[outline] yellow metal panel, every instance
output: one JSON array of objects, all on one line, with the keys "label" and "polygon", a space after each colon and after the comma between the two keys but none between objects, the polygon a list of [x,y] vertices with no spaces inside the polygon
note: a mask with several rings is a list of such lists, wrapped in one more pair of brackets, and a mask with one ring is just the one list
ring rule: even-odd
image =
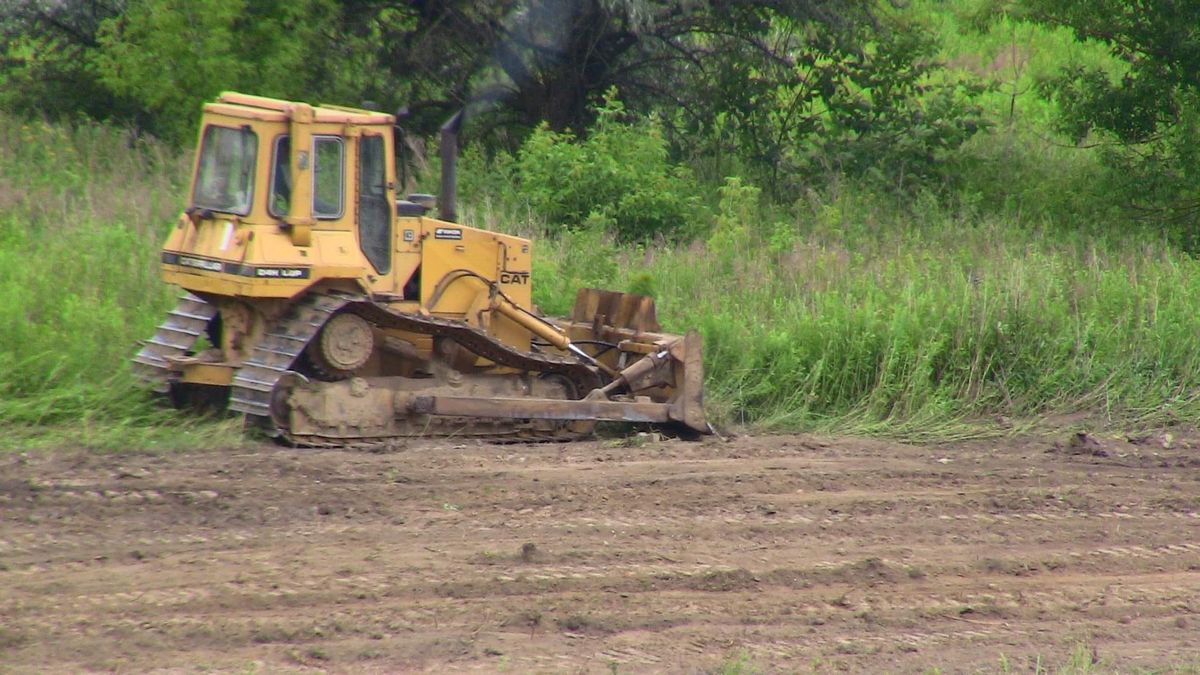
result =
[{"label": "yellow metal panel", "polygon": [[245,121],[252,120],[272,122],[287,122],[288,116],[284,113],[268,110],[213,103],[209,103],[204,106],[205,115],[223,115]]},{"label": "yellow metal panel", "polygon": [[309,233],[315,222],[311,212],[312,194],[312,168],[315,158],[311,156],[312,142],[311,122],[312,118],[312,108],[298,103],[292,112],[292,121],[290,126],[291,168],[292,179],[289,211],[286,221],[293,229],[293,243],[298,246],[306,246],[310,244]]},{"label": "yellow metal panel", "polygon": [[[515,305],[527,309],[531,307],[531,259],[530,242],[524,239],[433,219],[422,219],[422,305],[433,313],[464,319],[480,295],[488,293],[488,284],[472,274],[497,284],[499,288]],[[512,346],[527,350],[530,342],[530,332],[504,316],[496,315],[491,317],[489,333]]]},{"label": "yellow metal panel", "polygon": [[292,102],[283,100],[259,96],[244,94],[236,92],[227,91],[221,93],[218,98],[219,102],[223,103],[262,108],[290,113],[296,104]]},{"label": "yellow metal panel", "polygon": [[234,372],[234,367],[227,364],[191,363],[182,366],[181,382],[210,385],[227,386],[232,384]]}]

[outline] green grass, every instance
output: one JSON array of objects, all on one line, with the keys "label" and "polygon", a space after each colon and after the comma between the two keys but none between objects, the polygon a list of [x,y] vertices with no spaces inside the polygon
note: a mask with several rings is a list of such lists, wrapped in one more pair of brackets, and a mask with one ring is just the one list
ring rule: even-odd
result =
[{"label": "green grass", "polygon": [[176,294],[158,280],[157,249],[176,212],[187,166],[180,153],[122,130],[94,124],[70,126],[20,121],[0,116],[0,426],[5,429],[0,446],[75,445],[103,448],[194,445],[231,440],[227,425],[180,421],[149,397],[133,378],[127,364],[139,340],[149,337]]},{"label": "green grass", "polygon": [[787,217],[745,205],[724,203],[723,212],[745,214],[747,227],[693,246],[621,250],[594,233],[574,233],[540,247],[543,259],[535,269],[535,297],[546,309],[565,311],[575,284],[654,287],[659,299],[659,315],[671,330],[697,326],[704,334],[709,407],[720,420],[773,430],[818,429],[925,439],[998,432],[1001,418],[1020,424],[1059,415],[1083,413],[1097,423],[1128,426],[1169,424],[1199,413],[1200,322],[1194,309],[1200,296],[1200,264],[1149,235],[1099,238],[1025,226],[966,210],[950,210],[926,199],[906,209],[850,188],[842,193],[812,198]]}]

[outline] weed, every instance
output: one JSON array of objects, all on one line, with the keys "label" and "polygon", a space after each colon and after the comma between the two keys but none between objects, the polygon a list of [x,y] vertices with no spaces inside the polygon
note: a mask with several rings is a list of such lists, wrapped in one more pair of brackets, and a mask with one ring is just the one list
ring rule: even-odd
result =
[{"label": "weed", "polygon": [[745,649],[741,649],[726,658],[717,668],[711,671],[715,675],[751,675],[763,672],[752,663],[749,652]]},{"label": "weed", "polygon": [[[797,242],[784,254],[772,254],[767,245],[662,247],[652,250],[660,311],[670,330],[698,326],[704,335],[709,410],[717,420],[779,430],[805,429],[889,435],[915,440],[959,437],[1024,429],[1042,417],[1084,412],[1110,424],[1147,425],[1199,413],[1200,343],[1185,338],[1200,328],[1200,320],[1189,310],[1200,291],[1200,264],[1161,241],[1134,236],[1101,240],[1016,226],[1000,218],[959,214],[929,202],[919,214],[844,193],[809,203],[815,218],[798,228]],[[614,285],[637,273],[648,254],[618,256]],[[550,269],[567,256],[570,242],[550,240],[539,249]],[[1006,431],[974,422],[999,417],[1019,421]],[[566,308],[572,299],[565,296],[538,301],[544,305]],[[535,294],[543,279],[535,270]]]},{"label": "weed", "polygon": [[1085,675],[1098,672],[1101,662],[1095,645],[1083,641],[1077,643],[1066,661],[1057,670],[1058,675]]}]

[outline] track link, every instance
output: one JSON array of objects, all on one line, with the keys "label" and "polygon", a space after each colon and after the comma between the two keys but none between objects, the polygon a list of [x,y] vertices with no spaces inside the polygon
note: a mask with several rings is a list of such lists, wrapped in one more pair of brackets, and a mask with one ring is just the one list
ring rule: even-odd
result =
[{"label": "track link", "polygon": [[269,420],[271,395],[280,378],[290,370],[296,359],[325,323],[336,311],[351,301],[350,297],[313,293],[294,305],[284,317],[269,330],[234,377],[231,390],[229,409]]},{"label": "track link", "polygon": [[170,358],[185,356],[204,332],[218,310],[215,306],[192,294],[185,292],[180,296],[178,304],[171,310],[152,338],[143,342],[142,350],[133,358],[135,375],[152,384],[154,391],[163,394],[169,392]]}]

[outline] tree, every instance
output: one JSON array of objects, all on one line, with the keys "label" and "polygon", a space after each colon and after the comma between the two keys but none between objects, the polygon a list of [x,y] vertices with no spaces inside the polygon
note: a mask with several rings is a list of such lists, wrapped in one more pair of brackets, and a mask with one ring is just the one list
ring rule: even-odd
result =
[{"label": "tree", "polygon": [[694,82],[676,89],[693,99],[677,119],[683,127],[682,135],[704,140],[709,156],[732,156],[758,170],[760,181],[778,196],[792,194],[803,185],[821,182],[831,175],[869,176],[902,190],[923,181],[943,179],[940,160],[984,126],[981,110],[972,100],[979,87],[937,76],[942,66],[934,58],[937,44],[917,25],[905,22],[897,15],[824,26],[810,20],[776,15],[765,32],[770,48],[718,38],[700,67],[688,73]]},{"label": "tree", "polygon": [[224,89],[239,89],[267,96],[304,98],[315,89],[307,66],[319,52],[320,37],[317,30],[332,8],[321,0],[132,0],[123,14],[103,20],[97,35],[99,53],[94,57],[101,82],[113,93],[136,101],[152,115],[152,128],[174,139],[188,138],[193,133],[201,105]]},{"label": "tree", "polygon": [[81,113],[95,119],[118,118],[137,118],[141,112],[135,102],[114,94],[101,82],[95,58],[99,51],[98,32],[105,21],[120,14],[126,7],[126,0],[97,0],[90,2],[48,2],[36,0],[0,0],[0,107],[29,115],[46,115],[54,117]]},{"label": "tree", "polygon": [[689,106],[702,95],[683,97],[676,87],[690,81],[687,72],[704,68],[706,58],[733,44],[774,59],[787,59],[776,50],[789,45],[772,43],[770,34],[776,17],[819,26],[814,32],[835,32],[872,20],[870,9],[877,0],[739,0],[717,3],[682,0],[503,0],[495,3],[472,0],[422,0],[404,3],[375,0],[342,0],[338,34],[375,37],[382,55],[376,61],[391,72],[393,81],[405,84],[399,92],[416,117],[413,126],[428,131],[435,121],[421,116],[432,109],[438,118],[463,105],[473,104],[477,113],[486,113],[491,125],[530,130],[544,120],[552,130],[583,132],[593,119],[592,111],[604,92],[615,87],[634,110],[641,112],[656,106]]},{"label": "tree", "polygon": [[366,25],[381,26],[373,17],[393,16],[380,35],[386,55],[377,59],[399,80],[407,77],[406,97],[413,115],[405,124],[426,135],[454,108],[470,104],[476,120],[472,133],[496,139],[506,129],[514,145],[543,120],[552,131],[586,132],[602,93],[615,88],[632,114],[660,113],[677,153],[691,155],[735,154],[746,159],[776,193],[790,191],[796,178],[831,171],[866,173],[893,162],[898,183],[930,173],[941,151],[957,146],[979,127],[979,114],[965,100],[963,88],[935,85],[928,76],[937,69],[930,43],[915,26],[880,20],[877,0],[740,0],[718,3],[678,0],[536,0],[483,3],[467,0],[434,0],[402,4],[355,0],[343,3],[341,32],[362,34]]},{"label": "tree", "polygon": [[1062,129],[1080,142],[1086,139],[1106,145],[1106,154],[1123,178],[1129,203],[1145,212],[1168,213],[1176,220],[1193,224],[1200,215],[1200,175],[1200,79],[1200,3],[1183,0],[1141,0],[1132,3],[1121,0],[1024,0],[1024,7],[1036,21],[1071,28],[1079,38],[1104,43],[1125,66],[1121,72],[1107,72],[1097,69],[1071,68],[1044,83],[1044,90],[1060,103]]},{"label": "tree", "polygon": [[[512,152],[542,122],[551,131],[586,135],[604,92],[616,89],[632,118],[657,114],[675,158],[735,155],[778,195],[790,192],[800,180],[827,172],[879,173],[903,186],[911,176],[933,175],[938,155],[971,135],[977,123],[954,87],[940,87],[928,76],[937,68],[923,34],[884,15],[892,0],[492,0],[2,0],[13,11],[0,21],[0,31],[16,40],[0,47],[0,55],[18,66],[3,65],[4,101],[56,106],[55,112],[114,116],[181,141],[190,134],[202,104],[225,88],[312,101],[329,100],[352,105],[370,99],[386,110],[407,109],[401,125],[420,136],[430,136],[450,113],[467,105],[474,120],[467,135]],[[64,76],[54,92],[43,87],[50,71]]]},{"label": "tree", "polygon": [[339,10],[332,0],[22,0],[0,0],[0,107],[24,113],[56,117],[82,114],[98,119],[117,119],[180,141],[191,136],[202,104],[224,89],[239,88],[259,94],[310,98],[338,89],[319,57],[328,51],[350,59],[343,51],[323,49],[339,37],[326,29]]}]

